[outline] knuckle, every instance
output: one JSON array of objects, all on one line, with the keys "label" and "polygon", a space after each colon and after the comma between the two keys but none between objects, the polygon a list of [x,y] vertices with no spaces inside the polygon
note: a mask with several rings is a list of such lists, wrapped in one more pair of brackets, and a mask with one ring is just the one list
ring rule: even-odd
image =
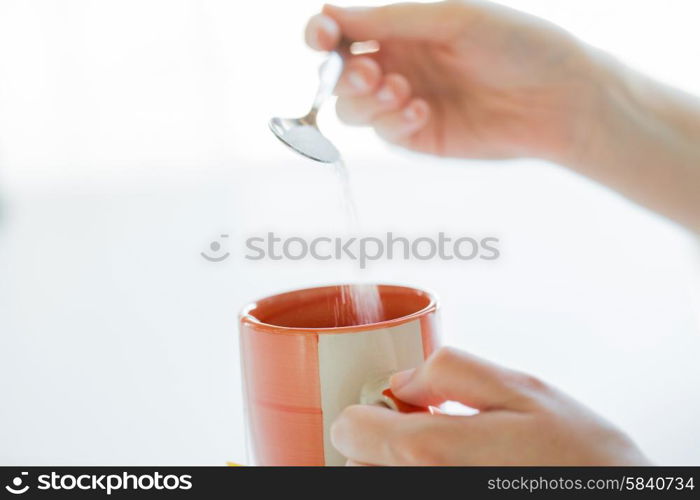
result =
[{"label": "knuckle", "polygon": [[430,356],[426,364],[426,370],[442,370],[446,366],[451,364],[460,357],[459,351],[451,347],[445,347],[441,347]]},{"label": "knuckle", "polygon": [[423,375],[427,391],[436,396],[441,396],[442,390],[441,388],[446,379],[444,374],[449,368],[459,357],[459,351],[450,347],[441,347],[432,354],[428,359],[423,369]]},{"label": "knuckle", "polygon": [[384,76],[386,81],[395,87],[403,87],[408,85],[408,81],[404,76],[399,73],[389,73]]},{"label": "knuckle", "polygon": [[529,391],[538,392],[545,392],[548,387],[546,383],[538,377],[536,376],[524,373],[520,373],[517,375],[517,379],[519,386]]},{"label": "knuckle", "polygon": [[388,85],[390,85],[398,100],[401,101],[405,100],[410,95],[411,91],[410,85],[407,79],[403,76],[397,73],[392,73],[385,76],[385,80]]}]

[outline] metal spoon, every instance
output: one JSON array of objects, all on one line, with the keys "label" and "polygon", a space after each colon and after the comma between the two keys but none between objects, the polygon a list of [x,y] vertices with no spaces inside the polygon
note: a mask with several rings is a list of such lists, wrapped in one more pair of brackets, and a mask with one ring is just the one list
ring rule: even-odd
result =
[{"label": "metal spoon", "polygon": [[313,160],[325,163],[333,163],[340,160],[340,154],[338,150],[320,131],[316,122],[318,112],[322,105],[331,94],[337,83],[343,70],[344,60],[339,49],[330,53],[319,69],[319,85],[310,111],[304,116],[300,118],[287,118],[273,117],[269,123],[269,127],[279,140],[295,151]]}]

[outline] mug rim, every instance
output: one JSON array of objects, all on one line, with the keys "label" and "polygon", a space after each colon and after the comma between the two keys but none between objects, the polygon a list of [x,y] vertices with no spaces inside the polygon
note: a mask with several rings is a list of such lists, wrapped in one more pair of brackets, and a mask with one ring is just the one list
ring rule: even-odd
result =
[{"label": "mug rim", "polygon": [[[387,328],[397,326],[427,315],[438,310],[438,296],[431,290],[404,285],[389,283],[341,283],[337,284],[324,285],[293,289],[266,296],[251,302],[242,308],[239,314],[239,321],[241,325],[247,324],[267,333],[282,334],[297,334],[320,333],[333,334],[352,333]],[[319,290],[350,285],[361,285],[363,284],[372,284],[376,286],[415,292],[427,297],[429,301],[426,306],[412,313],[396,318],[368,324],[333,327],[292,327],[276,325],[263,322],[251,315],[251,311],[255,309],[260,302],[277,298],[286,295],[314,290]]]}]

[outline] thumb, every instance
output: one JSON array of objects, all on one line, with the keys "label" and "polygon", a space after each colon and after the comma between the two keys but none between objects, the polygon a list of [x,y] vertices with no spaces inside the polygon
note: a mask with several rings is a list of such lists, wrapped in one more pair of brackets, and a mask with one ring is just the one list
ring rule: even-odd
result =
[{"label": "thumb", "polygon": [[425,40],[439,40],[444,41],[455,35],[462,27],[464,9],[456,2],[441,2],[439,3],[402,3],[372,8],[345,8],[329,5],[325,5],[322,12],[337,22],[344,36],[353,41],[382,40],[397,38]]},{"label": "thumb", "polygon": [[530,376],[499,366],[477,357],[454,349],[442,348],[434,353],[424,364],[415,369],[397,373],[391,378],[391,388],[396,397],[408,403],[420,406],[438,405],[446,401],[456,401],[481,411],[498,409],[525,410],[532,407],[536,394],[542,387],[542,383]]}]

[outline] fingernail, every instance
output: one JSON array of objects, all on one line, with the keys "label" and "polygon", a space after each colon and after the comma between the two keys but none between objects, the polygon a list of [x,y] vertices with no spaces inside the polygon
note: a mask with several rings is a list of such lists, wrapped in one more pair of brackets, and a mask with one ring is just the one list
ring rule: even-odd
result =
[{"label": "fingernail", "polygon": [[418,120],[419,116],[419,112],[415,104],[414,104],[407,106],[403,112],[403,116],[407,121],[412,122]]},{"label": "fingernail", "polygon": [[358,90],[364,90],[368,89],[369,85],[364,75],[357,71],[351,71],[348,75],[348,80],[351,85]]},{"label": "fingernail", "polygon": [[335,37],[337,34],[339,29],[337,23],[331,18],[322,14],[319,18],[319,28],[325,32],[330,38]]},{"label": "fingernail", "polygon": [[417,369],[413,368],[393,374],[390,379],[390,384],[391,388],[395,391],[400,389],[406,385],[413,377]]},{"label": "fingernail", "polygon": [[395,96],[393,90],[389,86],[385,84],[381,88],[377,93],[377,99],[382,102],[389,102],[393,101]]},{"label": "fingernail", "polygon": [[351,15],[357,13],[362,13],[370,10],[370,7],[343,7],[331,4],[325,4],[322,10],[325,11],[350,14]]}]

